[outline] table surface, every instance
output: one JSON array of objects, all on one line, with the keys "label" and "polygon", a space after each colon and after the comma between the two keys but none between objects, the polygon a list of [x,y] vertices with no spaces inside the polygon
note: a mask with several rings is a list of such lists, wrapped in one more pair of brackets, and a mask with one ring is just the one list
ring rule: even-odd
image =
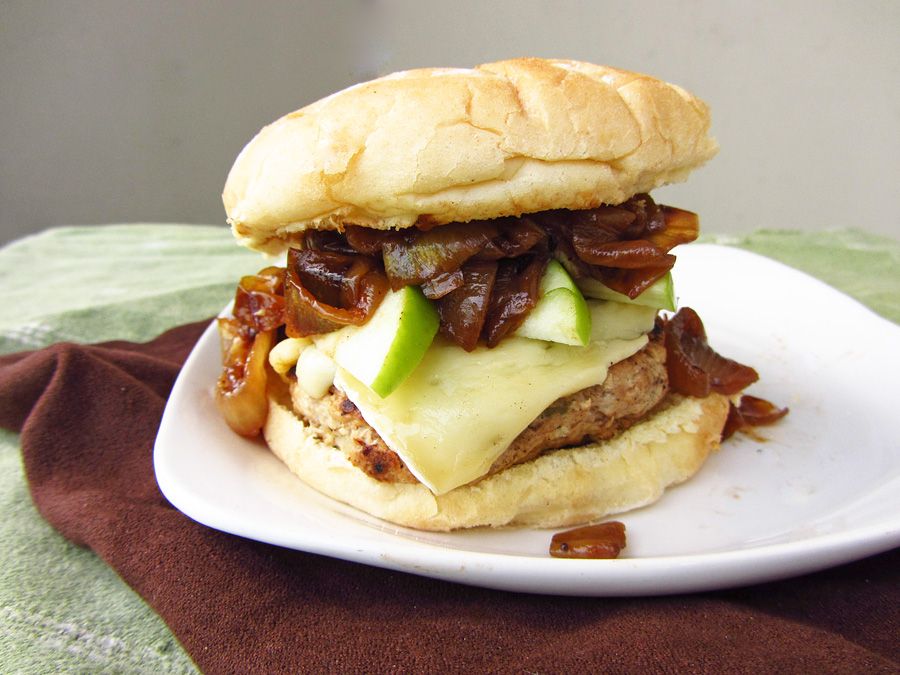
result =
[{"label": "table surface", "polygon": [[[0,354],[39,348],[57,341],[94,342],[115,339],[145,341],[173,326],[213,316],[231,298],[237,278],[269,263],[259,255],[236,247],[228,231],[222,227],[170,224],[132,224],[56,228],[12,243],[0,250],[0,284],[5,302],[0,312]],[[17,434],[0,430],[0,510],[5,514],[0,529],[0,669],[4,672],[82,672],[189,673],[197,670],[160,618],[93,553],[67,542],[39,517],[30,499],[22,470]],[[741,236],[704,235],[703,241],[740,247],[778,260],[822,279],[890,320],[900,323],[900,242],[852,230],[806,233],[784,230],[761,230]]]}]

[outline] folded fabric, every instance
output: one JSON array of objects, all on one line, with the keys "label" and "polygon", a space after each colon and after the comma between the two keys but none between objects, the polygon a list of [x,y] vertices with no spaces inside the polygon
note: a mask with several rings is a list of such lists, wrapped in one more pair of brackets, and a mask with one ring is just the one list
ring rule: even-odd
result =
[{"label": "folded fabric", "polygon": [[153,474],[152,447],[167,395],[181,364],[204,327],[200,322],[176,328],[145,344],[113,342],[92,346],[60,344],[37,351],[0,357],[0,426],[21,432],[23,459],[32,496],[42,515],[67,538],[96,552],[161,615],[199,667],[207,673],[443,671],[640,672],[896,672],[900,666],[900,552],[895,551],[818,574],[750,588],[685,596],[627,599],[589,599],[520,595],[457,585],[270,546],[205,528],[172,508],[158,490]]}]

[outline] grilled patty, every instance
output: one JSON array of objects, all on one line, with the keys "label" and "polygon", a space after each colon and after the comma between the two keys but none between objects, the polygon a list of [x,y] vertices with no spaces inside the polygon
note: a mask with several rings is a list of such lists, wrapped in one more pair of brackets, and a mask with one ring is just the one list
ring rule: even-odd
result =
[{"label": "grilled patty", "polygon": [[[643,349],[627,359],[612,366],[604,382],[556,400],[524,430],[492,465],[490,474],[534,458],[547,451],[610,439],[641,420],[664,400],[669,390],[665,364],[666,350],[658,340],[652,339]],[[396,453],[389,449],[377,433],[363,418],[356,406],[339,390],[332,386],[326,395],[317,399],[309,396],[296,384],[290,388],[294,410],[317,434],[323,441],[340,449],[353,464],[375,479],[388,482],[412,483],[418,482]]]}]

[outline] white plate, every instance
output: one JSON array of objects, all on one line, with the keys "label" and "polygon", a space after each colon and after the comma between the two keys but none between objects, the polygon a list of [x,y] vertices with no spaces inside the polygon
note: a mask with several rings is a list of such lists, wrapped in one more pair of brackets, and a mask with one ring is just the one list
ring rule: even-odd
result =
[{"label": "white plate", "polygon": [[819,281],[766,258],[726,247],[694,244],[679,250],[676,283],[681,305],[693,306],[703,317],[711,344],[721,353],[756,367],[762,377],[750,392],[791,408],[790,414],[776,426],[763,429],[764,443],[740,435],[728,441],[694,479],[667,492],[657,504],[618,516],[627,526],[628,546],[618,560],[561,560],[548,557],[550,530],[515,529],[432,534],[390,526],[318,494],[296,479],[261,443],[244,440],[231,433],[216,412],[211,391],[219,369],[219,341],[211,325],[192,352],[173,389],[156,442],[154,459],[158,484],[171,503],[193,519],[217,529],[277,545],[446,580],[513,591],[590,596],[643,595],[709,590],[788,577],[850,561],[900,546],[900,329]]}]

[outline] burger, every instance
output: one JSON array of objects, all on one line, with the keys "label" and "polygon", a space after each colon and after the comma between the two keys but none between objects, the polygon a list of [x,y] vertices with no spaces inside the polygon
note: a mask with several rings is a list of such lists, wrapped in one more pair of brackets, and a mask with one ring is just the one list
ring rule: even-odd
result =
[{"label": "burger", "polygon": [[707,105],[681,88],[644,75],[576,61],[521,58],[462,69],[423,69],[401,72],[350,87],[281,118],[260,131],[241,152],[227,178],[222,201],[238,242],[278,258],[273,265],[240,280],[231,314],[218,319],[224,358],[215,396],[229,426],[245,436],[259,435],[298,478],[324,494],[391,523],[427,530],[514,525],[558,527],[584,523],[656,501],[667,487],[691,478],[721,441],[727,421],[741,420],[740,392],[757,378],[756,371],[713,352],[696,312],[675,306],[672,248],[697,238],[697,215],[654,202],[650,190],[684,178],[716,153]]}]

